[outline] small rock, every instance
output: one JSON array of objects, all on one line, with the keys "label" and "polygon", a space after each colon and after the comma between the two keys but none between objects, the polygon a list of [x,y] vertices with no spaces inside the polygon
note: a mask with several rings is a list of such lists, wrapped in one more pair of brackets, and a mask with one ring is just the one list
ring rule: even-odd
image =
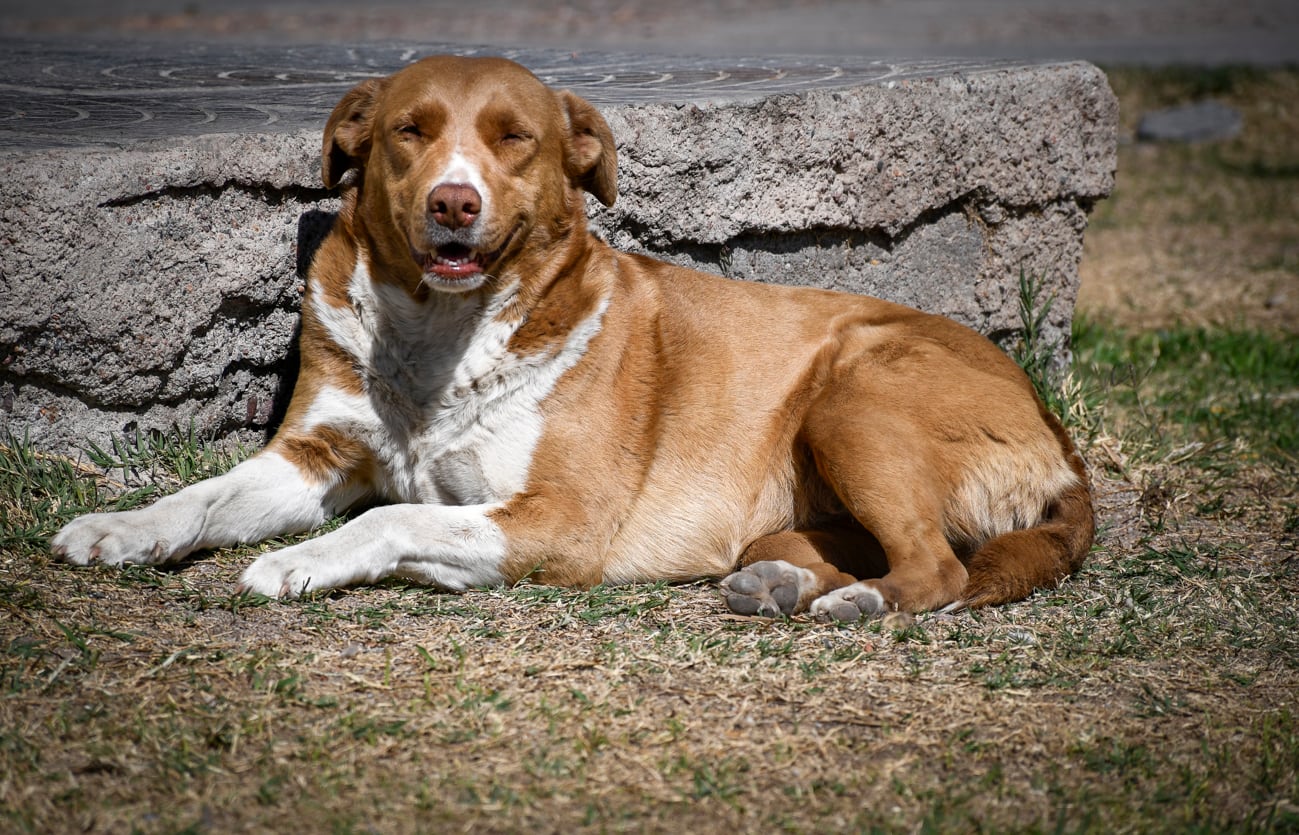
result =
[{"label": "small rock", "polygon": [[1007,637],[1010,642],[1022,645],[1036,645],[1038,642],[1037,636],[1031,631],[1023,628],[1013,628],[1008,632]]},{"label": "small rock", "polygon": [[1238,136],[1244,124],[1240,113],[1233,108],[1213,100],[1204,100],[1190,104],[1144,113],[1137,128],[1137,140],[1142,141],[1171,142],[1199,142],[1225,140]]},{"label": "small rock", "polygon": [[882,620],[882,628],[888,630],[898,630],[905,629],[911,626],[915,623],[915,618],[913,614],[903,611],[894,611],[885,615]]}]

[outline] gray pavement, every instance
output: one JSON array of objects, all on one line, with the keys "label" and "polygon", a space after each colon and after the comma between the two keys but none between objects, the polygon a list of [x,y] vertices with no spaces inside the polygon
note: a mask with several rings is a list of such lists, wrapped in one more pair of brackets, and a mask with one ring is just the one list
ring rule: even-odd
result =
[{"label": "gray pavement", "polygon": [[573,0],[569,2],[504,0],[222,0],[0,0],[0,34],[267,44],[389,42],[396,41],[552,49],[700,55],[845,55],[876,59],[937,57],[1084,60],[1102,63],[1299,63],[1299,3],[1294,0]]}]

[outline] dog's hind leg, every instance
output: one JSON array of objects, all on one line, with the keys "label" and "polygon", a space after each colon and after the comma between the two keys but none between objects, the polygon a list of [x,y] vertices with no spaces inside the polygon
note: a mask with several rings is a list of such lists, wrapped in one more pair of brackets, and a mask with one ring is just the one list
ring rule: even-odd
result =
[{"label": "dog's hind leg", "polygon": [[1047,506],[1043,517],[1038,524],[1028,529],[1007,532],[983,544],[968,560],[969,579],[961,604],[972,607],[1004,603],[1024,598],[1037,588],[1055,585],[1081,566],[1091,548],[1095,530],[1094,516],[1086,467],[1058,419],[1044,412],[1044,418],[1056,436],[1075,481],[1063,489]]},{"label": "dog's hind leg", "polygon": [[811,612],[820,617],[855,620],[863,615],[878,616],[894,610],[917,612],[938,608],[960,599],[968,574],[942,529],[948,488],[932,438],[906,408],[895,408],[878,392],[853,392],[849,390],[833,394],[810,412],[803,434],[812,451],[818,472],[855,519],[877,539],[885,555],[888,569],[882,576],[838,588],[812,602]]},{"label": "dog's hind leg", "polygon": [[785,531],[762,537],[750,544],[740,556],[740,569],[723,580],[721,586],[727,605],[738,614],[768,617],[787,616],[805,611],[814,600],[831,591],[851,584],[863,577],[879,576],[886,568],[878,542],[851,519],[818,529]]}]

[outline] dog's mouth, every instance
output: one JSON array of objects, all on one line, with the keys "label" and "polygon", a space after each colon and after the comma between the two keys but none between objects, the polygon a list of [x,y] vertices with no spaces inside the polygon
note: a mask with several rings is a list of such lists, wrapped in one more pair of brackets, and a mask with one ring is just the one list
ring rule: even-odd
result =
[{"label": "dog's mouth", "polygon": [[454,281],[481,274],[490,260],[489,254],[481,252],[459,243],[449,243],[436,247],[433,251],[417,257],[424,272],[433,274],[442,279]]},{"label": "dog's mouth", "polygon": [[431,251],[425,253],[411,246],[412,257],[420,265],[426,280],[445,289],[472,289],[489,277],[486,271],[498,263],[518,234],[520,227],[514,227],[499,248],[489,252],[474,248],[460,242],[449,242],[435,246]]}]

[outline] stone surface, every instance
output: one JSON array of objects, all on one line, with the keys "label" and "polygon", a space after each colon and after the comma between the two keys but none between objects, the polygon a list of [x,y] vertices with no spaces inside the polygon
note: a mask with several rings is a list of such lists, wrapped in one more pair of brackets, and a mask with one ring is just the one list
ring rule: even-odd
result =
[{"label": "stone surface", "polygon": [[1144,113],[1138,124],[1136,135],[1138,140],[1161,142],[1203,142],[1229,139],[1238,136],[1244,124],[1240,113],[1232,107],[1213,100],[1204,100],[1180,106]]},{"label": "stone surface", "polygon": [[[305,262],[336,205],[318,183],[319,130],[332,105],[356,80],[390,71],[438,46],[214,50],[156,45],[125,55],[121,45],[43,47],[26,43],[0,62],[0,206],[0,411],[8,429],[51,449],[68,450],[118,434],[193,423],[200,432],[261,439],[286,403],[295,363],[292,348]],[[807,58],[753,61],[506,51],[556,86],[569,87],[600,105],[619,140],[620,195],[613,209],[593,212],[595,224],[616,245],[745,279],[832,287],[877,295],[953,316],[1005,341],[1017,326],[1016,287],[1020,271],[1041,276],[1055,299],[1051,324],[1056,337],[1068,332],[1087,210],[1112,188],[1117,106],[1101,72],[1087,64],[857,63]]]}]

